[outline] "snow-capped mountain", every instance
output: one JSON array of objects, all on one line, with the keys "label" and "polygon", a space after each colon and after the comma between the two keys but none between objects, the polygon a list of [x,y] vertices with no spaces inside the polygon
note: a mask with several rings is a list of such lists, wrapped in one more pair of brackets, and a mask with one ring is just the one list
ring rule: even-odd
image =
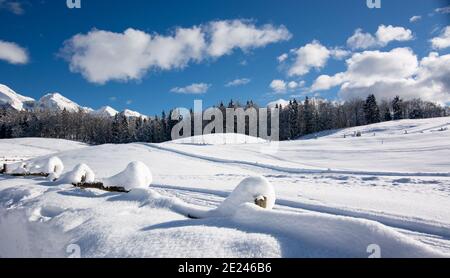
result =
[{"label": "snow-capped mountain", "polygon": [[32,107],[35,100],[32,98],[20,95],[7,86],[2,84],[0,84],[0,106],[6,106],[20,111],[26,109],[28,109]]},{"label": "snow-capped mountain", "polygon": [[69,112],[77,112],[81,109],[83,109],[81,106],[58,93],[52,93],[44,96],[36,103],[35,107],[36,109],[49,110],[62,110],[66,109]]},{"label": "snow-capped mountain", "polygon": [[112,117],[116,116],[119,112],[113,108],[109,106],[104,106],[99,109],[92,112],[91,111],[91,115],[102,117]]},{"label": "snow-capped mountain", "polygon": [[[109,106],[104,106],[97,110],[88,107],[84,107],[65,97],[59,93],[51,93],[45,95],[37,101],[35,99],[18,94],[6,85],[0,84],[0,107],[8,107],[19,111],[26,110],[41,110],[60,111],[65,110],[69,112],[78,112],[80,110],[95,116],[109,117],[113,117],[120,112]],[[150,118],[138,112],[127,109],[120,113],[129,118],[137,118],[141,117],[145,119]]]},{"label": "snow-capped mountain", "polygon": [[121,112],[121,114],[129,118],[138,118],[143,117],[141,118],[146,119],[149,117],[147,116],[146,116],[138,112],[127,109],[125,109],[125,110]]},{"label": "snow-capped mountain", "polygon": [[270,108],[274,108],[278,105],[279,106],[285,107],[289,105],[289,101],[288,100],[280,99],[269,103],[268,103],[267,107]]}]

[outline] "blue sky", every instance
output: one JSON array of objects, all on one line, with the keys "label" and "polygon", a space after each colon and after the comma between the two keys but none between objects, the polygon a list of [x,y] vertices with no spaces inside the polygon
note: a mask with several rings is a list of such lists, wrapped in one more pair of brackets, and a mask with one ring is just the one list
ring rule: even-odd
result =
[{"label": "blue sky", "polygon": [[[272,1],[266,0],[214,0],[167,0],[161,1],[149,0],[81,0],[82,9],[67,9],[66,0],[21,1],[0,0],[0,41],[11,43],[27,51],[27,60],[19,63],[0,57],[0,82],[27,96],[39,98],[46,93],[56,91],[82,105],[97,108],[108,104],[118,110],[128,108],[150,115],[176,107],[192,107],[194,99],[203,99],[207,106],[232,99],[244,102],[250,98],[262,105],[279,98],[302,97],[306,95],[315,95],[330,99],[356,94],[356,91],[340,93],[344,81],[316,92],[310,88],[321,74],[337,78],[336,74],[348,72],[346,60],[363,51],[376,51],[387,53],[396,48],[411,48],[411,53],[403,53],[406,60],[412,52],[419,62],[431,52],[436,52],[433,65],[440,63],[441,67],[450,68],[444,28],[450,23],[448,10],[435,10],[449,6],[449,1],[413,0],[383,0],[381,9],[368,9],[365,0],[332,1],[328,0],[303,1],[297,0]],[[202,53],[178,63],[180,57],[170,57],[170,66],[166,68],[159,62],[151,62],[147,52],[130,60],[129,41],[120,35],[129,28],[151,37],[158,35],[168,38],[173,38],[178,27],[192,30],[196,26],[202,30],[207,45]],[[212,43],[211,22],[221,22],[230,26],[237,22],[255,32],[269,37],[268,42],[260,38],[249,42],[229,41],[231,49],[213,56],[209,51]],[[103,60],[97,57],[86,57],[77,45],[82,41],[92,49],[101,49],[99,30],[111,32],[119,36],[118,42],[126,45],[115,46],[114,51],[122,51],[124,47],[128,50],[112,57],[103,57],[112,64],[127,65],[131,70],[124,73],[121,68],[111,70],[111,76],[105,77],[99,82],[87,75],[92,74],[99,77]],[[377,42],[365,47],[348,44],[348,40],[359,27],[364,35],[371,34],[373,39],[377,40],[376,32],[381,25],[404,29],[385,29],[386,32],[403,31],[396,38]],[[311,44],[309,50],[319,49],[328,53],[325,61],[311,61],[312,65],[300,67],[308,72],[293,74],[291,70],[297,63],[305,63],[299,59],[300,48]],[[185,87],[193,84],[201,84],[208,90],[201,94],[189,94]],[[447,103],[448,81],[440,92],[433,93]],[[238,79],[249,79],[239,86],[225,86],[229,82]],[[399,78],[415,77],[416,72],[412,73],[399,73]],[[440,37],[441,46],[434,46],[429,40]],[[72,59],[77,55],[83,59],[80,67]],[[280,63],[277,58],[284,53],[289,54],[287,59]],[[340,49],[343,57],[337,58],[331,52]],[[68,39],[70,47],[68,51],[61,50]],[[352,84],[350,73],[345,73],[346,80]],[[411,16],[422,16],[417,21],[411,22]],[[140,70],[137,75],[130,74],[137,66]],[[284,81],[273,84],[278,86],[270,86],[274,79]],[[70,40],[78,34],[84,39]],[[12,2],[19,3],[15,6],[7,5]],[[288,88],[288,83],[293,81],[292,88]],[[423,87],[429,80],[420,83]],[[187,55],[183,49],[180,55]],[[364,88],[370,91],[372,85]],[[271,31],[275,34],[264,34]],[[92,36],[86,36],[91,31]]]}]

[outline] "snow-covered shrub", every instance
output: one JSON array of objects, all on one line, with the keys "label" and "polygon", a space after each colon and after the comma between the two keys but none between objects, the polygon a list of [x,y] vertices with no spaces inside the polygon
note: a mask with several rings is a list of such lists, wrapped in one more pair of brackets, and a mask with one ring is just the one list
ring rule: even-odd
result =
[{"label": "snow-covered shrub", "polygon": [[149,169],[144,163],[140,162],[131,162],[124,171],[112,177],[103,180],[103,185],[106,187],[123,187],[125,190],[129,191],[135,188],[148,188],[152,182],[152,175]]},{"label": "snow-covered shrub", "polygon": [[62,176],[58,183],[63,184],[69,184],[88,183],[93,183],[95,180],[95,174],[89,166],[85,164],[79,164],[71,171],[67,173]]},{"label": "snow-covered shrub", "polygon": [[225,216],[233,215],[238,208],[243,204],[247,203],[251,203],[259,206],[266,209],[273,209],[275,202],[276,198],[274,188],[266,178],[258,176],[246,178],[242,181],[240,183],[227,199],[224,200],[222,204],[218,207],[217,211],[222,215],[227,215]]}]

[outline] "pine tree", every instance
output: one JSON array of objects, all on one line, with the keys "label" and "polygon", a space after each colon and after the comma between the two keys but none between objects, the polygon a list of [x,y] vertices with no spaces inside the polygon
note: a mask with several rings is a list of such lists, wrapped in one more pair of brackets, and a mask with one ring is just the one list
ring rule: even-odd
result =
[{"label": "pine tree", "polygon": [[393,101],[392,103],[393,113],[394,116],[393,117],[394,120],[399,120],[403,119],[403,100],[398,96],[396,96]]},{"label": "pine tree", "polygon": [[372,94],[368,96],[364,105],[364,111],[366,122],[367,124],[371,124],[380,122],[380,112],[375,96]]}]

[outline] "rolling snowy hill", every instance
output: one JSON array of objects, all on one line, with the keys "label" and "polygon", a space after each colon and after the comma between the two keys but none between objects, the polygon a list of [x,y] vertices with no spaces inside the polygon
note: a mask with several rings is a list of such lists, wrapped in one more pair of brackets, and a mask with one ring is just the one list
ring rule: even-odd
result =
[{"label": "rolling snowy hill", "polygon": [[[82,257],[370,257],[367,247],[375,245],[381,247],[381,257],[450,257],[450,144],[449,117],[416,121],[398,121],[332,132],[309,139],[281,142],[277,146],[268,142],[256,140],[240,135],[238,141],[230,139],[236,135],[208,135],[190,142],[186,139],[160,144],[139,143],[123,145],[77,146],[72,142],[58,141],[59,148],[43,153],[39,150],[42,145],[57,145],[47,139],[26,139],[0,140],[0,150],[9,150],[7,156],[19,155],[26,149],[28,155],[35,153],[36,157],[27,163],[33,163],[56,155],[63,161],[66,174],[82,162],[95,172],[97,181],[106,179],[123,171],[131,161],[141,161],[152,171],[153,181],[149,189],[136,189],[129,194],[77,189],[70,185],[54,183],[42,178],[17,178],[0,175],[0,257],[46,256],[67,257],[68,246],[79,246]],[[263,210],[244,197],[247,191],[262,195],[272,185],[276,195],[276,203],[273,210]],[[264,176],[269,185],[260,179],[250,180],[250,187],[230,195],[239,183],[248,176]],[[362,132],[362,137],[344,136],[356,130]],[[222,202],[232,195],[235,200]]]}]

